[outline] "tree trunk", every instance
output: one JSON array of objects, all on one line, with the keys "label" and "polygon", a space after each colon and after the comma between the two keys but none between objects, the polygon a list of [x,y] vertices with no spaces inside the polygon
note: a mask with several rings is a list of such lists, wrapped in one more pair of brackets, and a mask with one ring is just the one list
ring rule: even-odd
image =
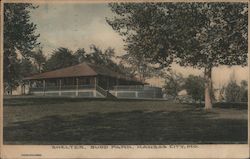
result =
[{"label": "tree trunk", "polygon": [[205,109],[207,110],[212,109],[212,68],[205,68]]},{"label": "tree trunk", "polygon": [[11,82],[8,82],[9,90],[8,91],[8,95],[12,95],[12,89]]},{"label": "tree trunk", "polygon": [[10,95],[12,95],[12,86],[10,89]]},{"label": "tree trunk", "polygon": [[38,70],[40,74],[41,72],[41,66],[42,65],[38,64]]}]

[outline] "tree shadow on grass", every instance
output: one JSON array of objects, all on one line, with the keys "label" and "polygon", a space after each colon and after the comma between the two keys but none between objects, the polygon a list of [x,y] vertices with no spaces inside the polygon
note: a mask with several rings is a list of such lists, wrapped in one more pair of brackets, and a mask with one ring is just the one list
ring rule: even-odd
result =
[{"label": "tree shadow on grass", "polygon": [[[216,102],[218,103],[213,103],[213,108],[217,108],[228,109],[245,110],[249,109],[248,108],[248,102],[230,102],[232,103],[228,102]],[[186,105],[190,105],[201,108],[203,108],[206,106],[203,104],[197,104],[199,103],[193,104],[189,104],[189,103]]]},{"label": "tree shadow on grass", "polygon": [[110,102],[139,102],[152,101],[156,101],[158,100],[150,99],[119,99],[101,98],[87,98],[69,97],[53,97],[41,96],[43,97],[37,96],[33,96],[29,98],[19,98],[15,97],[11,98],[4,98],[3,102],[3,106],[19,106],[34,105],[53,104],[59,104],[77,102],[94,102],[99,101],[97,102],[102,102],[106,101]]},{"label": "tree shadow on grass", "polygon": [[139,144],[191,144],[200,144],[221,143],[219,144],[247,143],[247,120],[221,119],[214,119],[209,117],[213,112],[208,113],[203,111],[191,109],[186,109],[182,111],[156,111],[150,112],[138,110],[139,111],[103,113],[90,113],[86,115],[54,116],[49,116],[35,120],[29,121],[17,122],[10,126],[4,128],[4,144],[86,144],[130,144],[134,145]]}]

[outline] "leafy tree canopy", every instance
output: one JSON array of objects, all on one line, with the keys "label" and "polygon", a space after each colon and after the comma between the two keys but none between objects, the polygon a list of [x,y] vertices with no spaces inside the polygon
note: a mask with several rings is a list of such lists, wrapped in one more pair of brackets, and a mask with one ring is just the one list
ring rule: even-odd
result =
[{"label": "leafy tree canopy", "polygon": [[128,55],[140,57],[148,62],[157,66],[158,63],[159,68],[169,68],[173,62],[177,63],[182,66],[190,66],[196,68],[204,68],[205,82],[205,109],[212,109],[212,81],[211,76],[213,67],[220,65],[238,65],[247,66],[247,34],[248,14],[247,3],[184,3],[162,2],[160,3],[111,3],[110,8],[115,14],[114,18],[107,19],[108,24],[122,36],[126,44],[125,47]]},{"label": "leafy tree canopy", "polygon": [[21,60],[19,65],[20,73],[20,74],[22,78],[25,77],[30,76],[30,75],[38,72],[38,71],[34,65],[31,61],[24,58],[24,59]]},{"label": "leafy tree canopy", "polygon": [[136,52],[136,54],[146,58],[149,62],[158,64],[162,67],[168,66],[173,62],[179,63],[180,65],[198,67],[196,68],[212,67],[220,65],[247,65],[247,3],[113,3],[110,4],[111,10],[117,15],[112,19],[107,19],[107,21],[113,28],[123,36],[126,43],[126,50],[130,53]]},{"label": "leafy tree canopy", "polygon": [[75,57],[74,61],[76,61],[78,63],[82,63],[82,62],[86,61],[86,53],[84,48],[79,48],[74,54],[74,59]]},{"label": "leafy tree canopy", "polygon": [[246,80],[242,80],[240,84],[241,92],[240,91],[241,97],[241,102],[247,102],[248,100],[248,82]]},{"label": "leafy tree canopy", "polygon": [[29,57],[31,52],[30,51],[35,47],[39,45],[39,44],[36,39],[40,36],[39,34],[35,34],[36,26],[34,23],[30,21],[30,10],[38,7],[28,3],[5,3],[4,6],[4,50],[6,51],[10,51],[10,52],[18,50],[23,57]]},{"label": "leafy tree canopy", "polygon": [[172,95],[175,99],[177,97],[179,92],[183,89],[183,86],[185,81],[183,76],[182,75],[182,74],[174,72],[175,71],[171,71],[163,77],[165,77],[165,83],[164,87],[165,91],[168,95]]},{"label": "leafy tree canopy", "polygon": [[45,55],[44,55],[41,47],[40,47],[35,51],[34,52],[32,56],[35,66],[36,65],[38,72],[42,72],[44,68],[44,66],[46,62],[47,59],[46,59]]},{"label": "leafy tree canopy", "polygon": [[51,70],[53,70],[66,67],[74,65],[74,61],[73,58],[74,60],[73,52],[67,48],[66,48],[61,47],[56,50],[54,50],[51,56],[47,61],[45,65],[45,69],[46,71]]},{"label": "leafy tree canopy", "polygon": [[30,10],[38,7],[28,3],[4,3],[4,10],[3,14],[4,20],[4,26],[3,30],[4,42],[3,40],[4,46],[3,48],[4,52],[4,78],[5,86],[9,87],[11,90],[17,86],[20,79],[22,77],[20,67],[22,59],[23,58],[27,60],[32,56],[32,49],[40,44],[36,41],[40,34],[35,34],[36,26],[34,23],[30,21]]},{"label": "leafy tree canopy", "polygon": [[164,72],[163,70],[158,69],[153,66],[149,64],[141,57],[135,56],[135,54],[125,54],[121,56],[118,56],[118,59],[120,59],[120,64],[125,66],[125,65],[127,66],[126,69],[130,70],[130,74],[134,75],[132,76],[138,76],[141,81],[145,81],[145,80],[155,76],[162,76]]},{"label": "leafy tree canopy", "polygon": [[225,93],[226,101],[231,102],[239,102],[241,98],[241,87],[235,82],[237,81],[230,81],[225,90]]},{"label": "leafy tree canopy", "polygon": [[205,82],[204,78],[203,78],[199,76],[189,75],[185,80],[185,82],[184,87],[189,95],[191,95],[194,100],[197,101],[199,100],[200,101],[204,100]]},{"label": "leafy tree canopy", "polygon": [[115,53],[113,48],[108,48],[103,51],[95,45],[91,45],[90,48],[90,52],[85,52],[84,48],[79,49],[75,52],[71,51],[70,49],[61,47],[54,51],[51,56],[46,62],[44,68],[45,66],[45,71],[48,71],[62,68],[78,64],[84,62],[92,63],[93,64],[102,65],[109,68],[114,71],[125,74],[124,73],[129,75],[130,73],[123,64],[118,64],[113,60],[117,57],[115,57]]}]

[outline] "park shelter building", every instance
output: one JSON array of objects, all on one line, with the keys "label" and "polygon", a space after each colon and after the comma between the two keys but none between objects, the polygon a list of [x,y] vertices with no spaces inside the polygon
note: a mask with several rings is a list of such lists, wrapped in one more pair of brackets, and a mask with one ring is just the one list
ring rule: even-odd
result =
[{"label": "park shelter building", "polygon": [[134,78],[128,77],[124,74],[113,71],[105,66],[100,66],[95,64],[85,63],[80,64],[64,68],[42,73],[36,74],[29,77],[24,78],[25,81],[28,81],[29,85],[29,94],[35,95],[46,96],[66,96],[89,97],[93,97],[104,98],[108,97],[119,98],[161,98],[162,94],[161,92],[161,88],[155,87],[147,86],[142,82]]}]

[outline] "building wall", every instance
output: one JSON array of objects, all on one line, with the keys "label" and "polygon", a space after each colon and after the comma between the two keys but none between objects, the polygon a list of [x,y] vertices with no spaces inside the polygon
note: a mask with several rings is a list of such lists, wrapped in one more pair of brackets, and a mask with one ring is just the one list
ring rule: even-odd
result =
[{"label": "building wall", "polygon": [[[26,86],[22,88],[21,86],[18,86],[16,89],[12,90],[12,95],[23,95],[25,91],[25,94],[28,94],[29,92],[29,86],[28,85],[24,85]],[[7,91],[6,92],[5,90],[4,95],[9,95]]]}]

